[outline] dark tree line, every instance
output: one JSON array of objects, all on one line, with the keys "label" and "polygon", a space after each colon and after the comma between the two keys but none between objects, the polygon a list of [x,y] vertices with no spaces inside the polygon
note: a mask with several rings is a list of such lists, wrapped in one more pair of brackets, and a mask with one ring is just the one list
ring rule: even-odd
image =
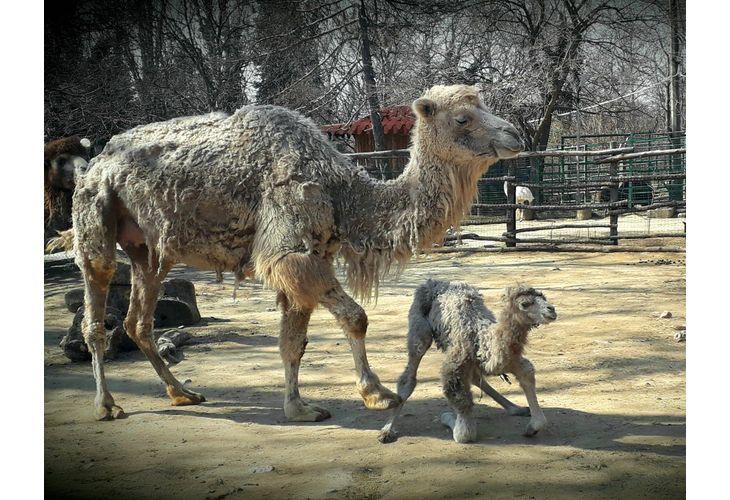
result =
[{"label": "dark tree line", "polygon": [[377,130],[380,107],[408,103],[433,84],[463,83],[480,86],[489,107],[519,125],[530,149],[541,149],[561,134],[678,129],[684,122],[684,1],[677,0],[258,0],[129,0],[66,0],[45,4],[45,140],[75,134],[104,138],[142,123],[217,110],[229,112],[249,103],[272,103],[298,110],[321,124],[346,122],[370,114]]}]

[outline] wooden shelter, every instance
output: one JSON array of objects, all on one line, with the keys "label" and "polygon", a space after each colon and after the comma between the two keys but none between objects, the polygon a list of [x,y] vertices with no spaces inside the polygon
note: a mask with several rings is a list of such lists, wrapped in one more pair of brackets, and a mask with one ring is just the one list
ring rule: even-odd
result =
[{"label": "wooden shelter", "polygon": [[[385,107],[380,112],[385,138],[386,150],[405,149],[409,147],[410,133],[415,123],[415,117],[409,105]],[[370,152],[375,151],[371,119],[369,115],[361,118],[349,124],[335,124],[322,126],[321,130],[328,134],[331,138],[335,137],[350,136],[354,138],[357,152]]]},{"label": "wooden shelter", "polygon": [[[415,124],[415,117],[410,106],[402,105],[384,108],[380,112],[384,133],[386,150],[392,150],[407,149],[410,144],[410,134]],[[365,153],[375,151],[371,117],[367,115],[349,124],[335,124],[322,126],[321,130],[332,139],[339,137],[352,137],[355,142],[355,149],[357,153]],[[372,174],[384,179],[397,177],[408,162],[408,158],[401,156],[375,159],[357,158],[357,163],[362,165]]]}]

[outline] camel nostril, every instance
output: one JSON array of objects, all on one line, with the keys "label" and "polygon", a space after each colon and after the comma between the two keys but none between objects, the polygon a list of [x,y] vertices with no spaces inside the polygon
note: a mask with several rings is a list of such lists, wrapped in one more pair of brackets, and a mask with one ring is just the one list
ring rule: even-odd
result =
[{"label": "camel nostril", "polygon": [[516,142],[516,147],[520,150],[524,150],[525,144],[516,128],[512,126],[508,126],[501,129],[508,137]]}]

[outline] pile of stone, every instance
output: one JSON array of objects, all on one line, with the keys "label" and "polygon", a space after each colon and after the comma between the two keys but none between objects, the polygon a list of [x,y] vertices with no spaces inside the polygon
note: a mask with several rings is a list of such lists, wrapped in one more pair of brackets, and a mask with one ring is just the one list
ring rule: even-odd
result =
[{"label": "pile of stone", "polygon": [[[170,362],[180,362],[181,356],[177,349],[191,338],[187,331],[177,329],[160,332],[160,328],[180,327],[194,324],[200,321],[200,314],[197,305],[193,283],[183,279],[171,279],[163,282],[154,315],[155,338],[160,354]],[[115,359],[119,353],[138,349],[135,343],[127,336],[123,323],[129,306],[131,285],[131,270],[129,264],[118,262],[116,271],[111,283],[108,295],[105,321],[106,341],[105,359]],[[62,339],[60,346],[68,358],[74,361],[86,361],[92,359],[82,335],[81,327],[84,316],[84,288],[78,288],[65,293],[65,302],[69,311],[75,314],[72,324],[66,336]]]}]

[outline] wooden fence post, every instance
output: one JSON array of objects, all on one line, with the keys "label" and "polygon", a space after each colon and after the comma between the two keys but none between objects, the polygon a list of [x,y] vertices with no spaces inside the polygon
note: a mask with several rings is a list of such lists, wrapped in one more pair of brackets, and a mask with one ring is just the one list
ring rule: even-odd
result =
[{"label": "wooden fence post", "polygon": [[[613,179],[618,176],[618,169],[619,165],[618,161],[614,161],[609,164],[609,175],[612,179],[610,185],[610,202],[615,204],[619,199],[618,181]],[[619,216],[615,207],[609,208],[610,216],[610,226],[611,245],[618,245],[618,222]],[[618,143],[612,141],[611,148],[618,148]]]},{"label": "wooden fence post", "polygon": [[[512,181],[507,181],[507,203],[513,205],[516,203],[516,162],[513,160],[507,160],[508,164],[508,176],[514,180]],[[507,238],[516,238],[516,208],[511,207],[506,209],[506,219],[507,217],[506,228]],[[504,244],[508,247],[516,247],[516,242],[512,241],[508,241]]]}]

